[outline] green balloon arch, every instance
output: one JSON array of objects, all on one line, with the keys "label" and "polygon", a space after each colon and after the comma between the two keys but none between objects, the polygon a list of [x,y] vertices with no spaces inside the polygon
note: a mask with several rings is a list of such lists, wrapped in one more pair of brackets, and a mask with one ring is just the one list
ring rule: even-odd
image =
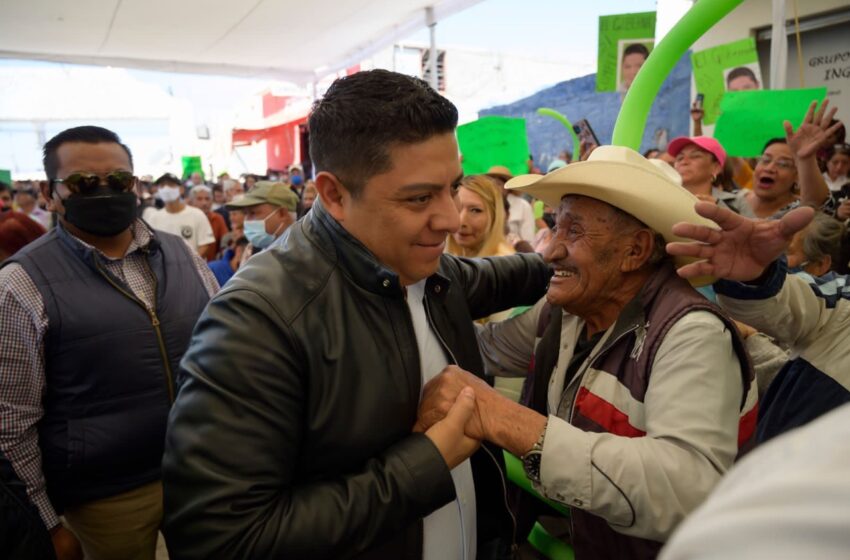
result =
[{"label": "green balloon arch", "polygon": [[653,50],[640,70],[626,95],[615,124],[611,144],[639,150],[648,115],[653,102],[664,80],[684,53],[708,30],[744,1],[742,0],[699,0],[670,31]]}]

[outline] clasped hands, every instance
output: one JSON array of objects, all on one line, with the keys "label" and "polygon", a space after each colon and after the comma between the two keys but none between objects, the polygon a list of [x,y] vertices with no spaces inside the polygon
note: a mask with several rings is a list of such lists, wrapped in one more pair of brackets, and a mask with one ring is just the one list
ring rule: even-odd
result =
[{"label": "clasped hands", "polygon": [[425,385],[414,431],[423,432],[431,439],[440,451],[451,469],[475,452],[484,439],[517,455],[521,455],[528,451],[537,440],[547,418],[501,395],[481,379],[457,366],[448,366]]},{"label": "clasped hands", "polygon": [[493,391],[488,385],[472,374],[452,364],[427,383],[423,389],[417,421],[413,429],[416,432],[423,432],[436,445],[450,469],[459,464],[477,450],[485,436],[482,418],[483,401],[487,400],[486,390]]}]

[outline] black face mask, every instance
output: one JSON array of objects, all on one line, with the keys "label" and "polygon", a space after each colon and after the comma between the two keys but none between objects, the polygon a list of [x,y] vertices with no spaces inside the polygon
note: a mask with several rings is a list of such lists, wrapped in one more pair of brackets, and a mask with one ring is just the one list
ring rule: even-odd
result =
[{"label": "black face mask", "polygon": [[553,213],[544,213],[542,217],[543,220],[549,228],[549,229],[553,229],[555,226],[556,221],[555,214]]},{"label": "black face mask", "polygon": [[128,228],[136,217],[137,197],[135,192],[116,192],[108,188],[102,188],[88,195],[75,194],[62,201],[65,209],[64,219],[86,233],[101,237],[109,237],[117,235]]}]

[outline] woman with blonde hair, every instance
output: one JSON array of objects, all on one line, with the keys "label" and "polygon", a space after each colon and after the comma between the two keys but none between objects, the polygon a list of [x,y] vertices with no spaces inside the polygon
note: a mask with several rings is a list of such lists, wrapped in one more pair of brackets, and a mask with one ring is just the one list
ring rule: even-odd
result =
[{"label": "woman with blonde hair", "polygon": [[[448,238],[446,252],[462,257],[484,257],[508,255],[516,253],[505,238],[506,220],[505,204],[501,187],[486,175],[472,175],[464,178],[460,185],[458,196],[460,207],[460,228]],[[496,378],[495,388],[506,397],[518,402],[522,388],[523,378]],[[478,320],[479,323],[504,320],[511,316],[512,310],[506,310]]]},{"label": "woman with blonde hair", "polygon": [[515,252],[505,239],[505,224],[506,220],[503,196],[500,188],[493,180],[484,175],[466,176],[461,183],[458,193],[460,205],[460,227],[457,232],[449,236],[446,251],[451,254],[467,257],[480,257],[509,255]]}]

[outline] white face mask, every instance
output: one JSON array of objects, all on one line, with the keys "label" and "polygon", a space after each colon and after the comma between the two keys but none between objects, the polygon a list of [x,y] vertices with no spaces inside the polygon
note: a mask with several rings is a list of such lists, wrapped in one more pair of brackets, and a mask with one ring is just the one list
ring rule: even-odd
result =
[{"label": "white face mask", "polygon": [[174,202],[180,199],[180,190],[178,187],[166,186],[158,188],[157,195],[163,202],[167,203]]}]

